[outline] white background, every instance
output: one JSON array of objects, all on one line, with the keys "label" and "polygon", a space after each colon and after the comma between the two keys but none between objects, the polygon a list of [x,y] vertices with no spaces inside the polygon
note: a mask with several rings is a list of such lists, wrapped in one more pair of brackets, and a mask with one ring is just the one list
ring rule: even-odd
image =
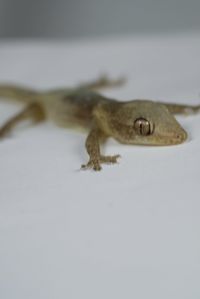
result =
[{"label": "white background", "polygon": [[[29,127],[18,128],[12,136],[0,143],[0,299],[42,299],[46,298],[89,299],[133,298],[142,299],[171,299],[200,298],[200,198],[199,194],[200,168],[200,115],[177,118],[189,135],[188,141],[181,145],[169,147],[155,147],[123,146],[112,140],[106,144],[105,153],[122,155],[119,165],[105,166],[100,173],[89,171],[80,171],[80,165],[88,160],[84,145],[86,134],[58,128],[50,123]],[[200,36],[169,36],[164,38],[160,37],[108,39],[93,41],[67,43],[43,42],[0,42],[0,80],[4,82],[12,82],[43,89],[74,85],[82,81],[92,80],[105,71],[111,76],[127,75],[129,79],[128,84],[120,89],[114,89],[103,93],[121,100],[129,100],[135,98],[147,98],[156,100],[195,104],[200,103],[199,95],[200,89]],[[23,107],[0,102],[0,123]]]}]

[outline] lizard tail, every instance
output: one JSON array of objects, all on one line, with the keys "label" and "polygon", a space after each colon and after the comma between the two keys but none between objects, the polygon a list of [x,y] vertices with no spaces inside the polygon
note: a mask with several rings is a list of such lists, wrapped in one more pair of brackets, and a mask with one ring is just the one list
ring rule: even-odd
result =
[{"label": "lizard tail", "polygon": [[39,97],[39,93],[27,88],[25,88],[13,85],[1,85],[0,83],[0,98],[3,99],[22,102],[27,103],[31,103],[37,101],[38,97]]}]

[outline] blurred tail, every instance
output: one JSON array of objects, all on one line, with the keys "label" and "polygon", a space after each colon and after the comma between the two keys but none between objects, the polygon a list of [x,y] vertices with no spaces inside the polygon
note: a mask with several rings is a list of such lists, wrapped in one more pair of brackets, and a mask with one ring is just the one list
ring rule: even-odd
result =
[{"label": "blurred tail", "polygon": [[22,102],[27,103],[31,103],[37,101],[37,99],[39,95],[39,93],[34,91],[30,89],[12,85],[1,85],[0,83],[0,99],[2,99]]}]

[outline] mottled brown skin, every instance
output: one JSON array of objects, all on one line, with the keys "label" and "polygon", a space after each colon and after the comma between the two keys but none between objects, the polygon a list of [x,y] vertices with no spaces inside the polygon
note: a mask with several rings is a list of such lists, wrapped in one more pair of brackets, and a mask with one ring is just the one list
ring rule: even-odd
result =
[{"label": "mottled brown skin", "polygon": [[11,132],[14,127],[20,122],[26,119],[31,119],[36,123],[46,120],[46,119],[54,121],[59,126],[64,127],[83,128],[89,131],[86,141],[86,148],[89,155],[89,161],[86,165],[82,165],[83,169],[91,168],[95,170],[101,170],[101,163],[116,163],[120,155],[108,156],[103,156],[100,151],[100,144],[108,138],[111,137],[124,144],[143,145],[154,145],[159,146],[180,144],[186,140],[187,134],[174,117],[174,114],[189,114],[198,112],[200,109],[200,105],[196,106],[163,103],[146,100],[134,100],[125,102],[121,102],[107,98],[93,91],[102,88],[118,86],[124,83],[124,79],[111,80],[104,76],[97,80],[88,84],[84,84],[72,89],[61,89],[43,92],[37,92],[16,86],[10,85],[0,85],[0,98],[14,99],[26,103],[26,107],[18,114],[5,123],[0,129],[0,137],[4,137]]}]

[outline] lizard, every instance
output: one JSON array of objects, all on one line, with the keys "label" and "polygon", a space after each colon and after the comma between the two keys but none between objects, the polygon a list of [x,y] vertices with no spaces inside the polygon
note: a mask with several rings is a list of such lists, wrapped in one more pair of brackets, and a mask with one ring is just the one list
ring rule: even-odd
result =
[{"label": "lizard", "polygon": [[187,134],[175,118],[175,114],[191,114],[200,111],[200,105],[195,106],[173,103],[165,103],[149,100],[139,100],[119,101],[102,95],[99,90],[103,88],[118,86],[124,84],[125,78],[120,78],[112,80],[105,76],[101,76],[96,80],[84,84],[80,84],[74,88],[65,88],[42,91],[38,91],[16,85],[8,84],[0,84],[0,98],[15,100],[23,102],[25,106],[23,110],[8,120],[0,129],[0,139],[9,134],[15,127],[19,123],[30,118],[35,124],[47,120],[53,121],[59,127],[85,128],[88,132],[85,144],[89,159],[87,163],[81,166],[82,169],[91,169],[98,171],[102,169],[101,165],[104,163],[113,164],[117,162],[120,155],[105,156],[101,153],[100,146],[107,138],[111,137],[123,144],[138,145],[147,145],[158,146],[175,145],[183,143],[187,138]]}]

